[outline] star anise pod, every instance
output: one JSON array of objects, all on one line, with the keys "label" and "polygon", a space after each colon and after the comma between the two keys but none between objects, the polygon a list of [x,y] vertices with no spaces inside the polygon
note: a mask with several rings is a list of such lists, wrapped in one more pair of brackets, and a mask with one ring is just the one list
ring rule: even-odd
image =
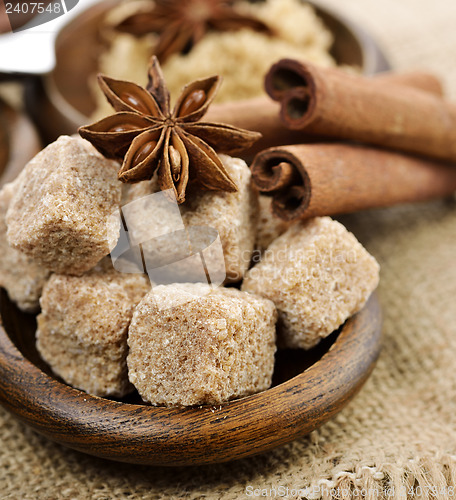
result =
[{"label": "star anise pod", "polygon": [[184,203],[187,184],[191,180],[207,190],[219,190],[234,192],[237,188],[214,149],[221,153],[233,154],[249,147],[260,138],[261,134],[218,123],[199,122],[206,112],[216,93],[221,81],[219,76],[195,81],[184,88],[172,112],[170,106],[170,97],[157,59],[154,55],[149,68],[149,83],[145,89],[134,83],[117,80],[100,75],[99,84],[116,113],[88,126],[79,128],[80,135],[91,142],[105,157],[124,161],[117,177],[124,183],[133,183],[151,179],[157,170],[159,185],[162,190],[173,189],[178,203]]},{"label": "star anise pod", "polygon": [[159,39],[154,52],[161,62],[165,61],[169,56],[175,53],[188,53],[204,36],[209,30],[222,31],[231,31],[246,28],[271,35],[273,31],[264,23],[254,17],[237,12],[233,6],[236,0],[155,0],[150,11],[139,12],[131,15],[116,26],[116,30],[137,36],[141,36],[151,32],[159,34]]}]

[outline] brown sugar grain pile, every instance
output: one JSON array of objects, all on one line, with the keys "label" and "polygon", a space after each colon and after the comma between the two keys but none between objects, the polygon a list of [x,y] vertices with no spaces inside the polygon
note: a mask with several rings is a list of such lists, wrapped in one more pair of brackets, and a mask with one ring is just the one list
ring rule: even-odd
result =
[{"label": "brown sugar grain pile", "polygon": [[[163,63],[163,70],[172,96],[176,97],[182,88],[188,81],[216,74],[223,76],[224,83],[217,97],[217,102],[224,102],[255,97],[263,93],[263,83],[264,75],[272,64],[284,57],[304,59],[323,66],[334,66],[335,62],[330,53],[333,38],[330,31],[316,13],[313,7],[298,0],[268,0],[264,2],[236,2],[236,8],[260,19],[274,30],[275,36],[271,37],[266,34],[246,29],[230,32],[210,32],[187,54],[175,54]],[[112,31],[108,39],[108,49],[100,55],[99,66],[100,71],[113,77],[133,81],[139,84],[146,84],[143,68],[147,65],[156,41],[156,35],[151,33],[139,38],[123,33]],[[136,10],[130,6],[135,2],[125,2],[110,11],[106,24],[116,24]],[[96,91],[97,108],[93,116],[100,117],[105,116],[109,110],[105,100],[100,93]]]}]

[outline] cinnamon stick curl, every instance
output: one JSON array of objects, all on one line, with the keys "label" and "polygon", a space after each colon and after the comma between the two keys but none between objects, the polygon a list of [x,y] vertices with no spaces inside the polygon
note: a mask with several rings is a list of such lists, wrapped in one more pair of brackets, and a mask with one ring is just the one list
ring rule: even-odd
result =
[{"label": "cinnamon stick curl", "polygon": [[[263,136],[243,155],[248,158],[269,147],[291,144],[298,144],[308,141],[324,138],[324,134],[316,134],[311,130],[292,130],[286,127],[280,118],[281,103],[272,100],[267,96],[218,104],[213,105],[206,114],[206,119],[213,122],[221,122],[237,127],[260,132]],[[409,88],[414,88],[441,97],[443,93],[442,86],[439,80],[433,75],[423,72],[393,73],[388,72],[367,78],[368,82],[373,79],[384,85],[397,85]],[[294,91],[303,84],[302,79],[291,76],[287,84],[281,90],[283,94],[273,93],[279,90],[272,91],[274,97],[280,100],[286,92]]]},{"label": "cinnamon stick curl", "polygon": [[452,165],[373,148],[344,144],[306,144],[267,149],[256,156],[251,168],[254,185],[262,192],[273,197],[272,208],[274,213],[283,220],[289,221],[317,216],[347,213],[370,208],[385,207],[401,203],[421,201],[448,196],[456,191],[456,168]]},{"label": "cinnamon stick curl", "polygon": [[[352,140],[450,161],[456,161],[456,105],[442,99],[440,95],[436,95],[418,88],[412,88],[390,80],[370,78],[347,73],[338,69],[321,68],[291,59],[283,59],[271,67],[265,79],[266,90],[272,99],[281,103],[280,117],[285,127],[292,130],[300,130],[305,134]],[[439,92],[438,85],[432,92]]]}]

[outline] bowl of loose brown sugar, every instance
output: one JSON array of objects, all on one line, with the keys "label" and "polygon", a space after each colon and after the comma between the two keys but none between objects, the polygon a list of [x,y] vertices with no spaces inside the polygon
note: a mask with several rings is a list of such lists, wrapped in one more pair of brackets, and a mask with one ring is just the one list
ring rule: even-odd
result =
[{"label": "bowl of loose brown sugar", "polygon": [[[283,57],[295,57],[326,66],[343,66],[368,75],[389,69],[389,64],[373,39],[355,23],[315,3],[298,0],[269,0],[258,2],[252,2],[246,15],[253,15],[272,28],[273,36],[245,29],[235,32],[209,32],[189,53],[173,54],[164,61],[163,69],[172,93],[177,93],[186,81],[215,74],[223,75],[224,82],[218,96],[218,103],[250,98],[263,93],[263,78],[270,65]],[[144,84],[143,66],[151,56],[157,37],[150,33],[136,36],[113,29],[136,10],[147,10],[150,0],[123,2],[108,0],[91,7],[63,28],[56,41],[56,67],[52,72],[38,79],[28,87],[27,100],[29,110],[47,143],[62,134],[71,134],[92,118],[103,116],[106,110],[104,99],[97,89],[95,75],[102,72],[120,79],[126,79]],[[245,9],[247,2],[240,2]]]}]

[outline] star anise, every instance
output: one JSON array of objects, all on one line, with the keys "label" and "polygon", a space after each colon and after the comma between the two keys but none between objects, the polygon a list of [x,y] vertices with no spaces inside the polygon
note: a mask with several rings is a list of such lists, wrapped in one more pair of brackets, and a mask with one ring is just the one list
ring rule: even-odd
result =
[{"label": "star anise", "polygon": [[126,184],[151,179],[157,170],[159,185],[162,190],[173,189],[179,204],[184,202],[187,185],[190,179],[207,190],[237,191],[237,188],[214,149],[221,153],[233,154],[249,147],[259,138],[261,134],[218,123],[199,122],[206,112],[216,93],[221,81],[219,76],[195,81],[184,88],[172,112],[170,108],[170,97],[157,59],[154,55],[149,68],[149,83],[145,89],[134,83],[117,80],[100,75],[99,84],[116,113],[88,126],[79,128],[80,135],[91,142],[105,157],[124,160],[117,178]]},{"label": "star anise", "polygon": [[162,63],[172,54],[177,53],[188,53],[204,36],[209,30],[222,31],[231,31],[246,28],[271,35],[273,31],[266,24],[254,17],[237,12],[233,6],[236,0],[154,0],[151,10],[132,14],[116,26],[117,31],[129,33],[136,36],[141,36],[151,32],[160,35],[154,53]]}]

